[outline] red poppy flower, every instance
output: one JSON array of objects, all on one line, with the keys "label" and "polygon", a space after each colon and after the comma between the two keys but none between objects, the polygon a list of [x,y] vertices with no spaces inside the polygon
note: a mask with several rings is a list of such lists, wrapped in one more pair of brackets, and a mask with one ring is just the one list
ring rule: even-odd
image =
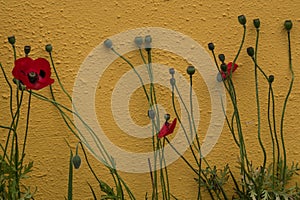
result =
[{"label": "red poppy flower", "polygon": [[232,73],[237,69],[238,65],[236,64],[234,64],[233,69],[232,68],[232,64],[234,63],[230,62],[227,64],[227,73],[226,73],[221,70],[221,74],[223,79],[225,79],[230,76],[231,70],[232,69]]},{"label": "red poppy flower", "polygon": [[17,59],[15,62],[15,66],[12,72],[13,76],[20,81],[25,85],[27,89],[39,90],[53,83],[55,81],[54,80],[50,78],[51,74],[51,70],[49,62],[45,59],[43,58],[39,58],[35,60],[32,59],[28,57],[24,57],[24,58]]},{"label": "red poppy flower", "polygon": [[170,123],[166,121],[162,127],[159,133],[158,134],[158,138],[161,138],[166,136],[172,133],[173,133],[174,130],[176,125],[177,119],[175,118],[172,123]]}]

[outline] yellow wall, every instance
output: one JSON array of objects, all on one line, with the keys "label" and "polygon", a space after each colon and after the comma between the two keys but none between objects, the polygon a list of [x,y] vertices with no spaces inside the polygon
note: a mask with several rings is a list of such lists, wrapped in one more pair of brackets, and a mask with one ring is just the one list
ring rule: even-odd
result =
[{"label": "yellow wall", "polygon": [[[161,27],[171,29],[182,33],[192,38],[207,49],[207,43],[214,41],[218,53],[223,53],[227,56],[227,60],[233,59],[238,47],[242,33],[242,27],[238,24],[237,16],[244,13],[248,20],[249,27],[247,35],[246,46],[254,45],[255,31],[252,25],[252,19],[260,17],[261,21],[261,27],[260,62],[268,74],[275,74],[276,97],[279,101],[278,108],[278,114],[287,91],[290,75],[288,70],[286,37],[283,27],[283,22],[287,19],[293,20],[292,41],[294,68],[296,76],[295,85],[287,110],[286,131],[287,152],[289,156],[288,164],[292,161],[299,161],[300,148],[298,144],[300,134],[298,130],[299,117],[300,87],[298,76],[300,71],[297,65],[300,61],[299,56],[300,45],[299,40],[300,3],[295,0],[285,1],[281,0],[273,1],[236,1],[232,0],[224,1],[168,0],[134,1],[127,0],[119,1],[99,1],[93,0],[87,1],[69,0],[54,1],[26,0],[1,0],[0,5],[0,61],[9,73],[12,67],[13,56],[6,36],[15,35],[17,39],[17,52],[19,56],[23,55],[23,46],[30,44],[32,48],[31,57],[49,57],[44,50],[45,44],[51,43],[54,48],[53,54],[58,71],[67,90],[71,92],[79,67],[89,53],[99,44],[109,37],[124,31],[142,27]],[[33,98],[30,128],[26,157],[28,161],[34,160],[34,169],[28,184],[37,187],[36,199],[63,199],[67,194],[67,188],[69,149],[65,141],[69,141],[74,149],[77,140],[66,128],[56,109],[45,102]],[[251,154],[251,159],[261,158],[261,152],[258,146],[255,129],[256,125],[255,118],[254,99],[253,65],[244,50],[238,61],[239,67],[234,76],[243,118],[244,129]],[[196,195],[196,185],[193,179],[193,174],[187,169],[182,161],[178,160],[170,166],[171,187],[174,195],[181,199],[194,199]],[[212,152],[208,156],[208,160],[221,167],[226,163],[234,165],[237,159],[237,151],[228,129],[224,126],[223,132]],[[91,199],[92,196],[86,183],[87,181],[97,188],[96,182],[87,168],[87,164],[83,162],[82,167],[74,172],[74,199]],[[121,173],[139,200],[144,198],[145,192],[151,193],[149,174],[139,174]],[[105,93],[98,93],[96,98],[104,104],[99,105],[99,119],[104,120],[103,124],[112,134],[119,130],[115,124],[110,128],[111,112],[105,104],[110,102],[109,89]],[[160,55],[155,58],[165,64],[173,66],[184,74],[186,66],[184,61],[180,61],[181,66],[167,56]],[[110,177],[106,169],[97,161],[90,156],[92,162],[98,174],[102,179],[110,181]],[[209,110],[203,109],[211,105],[204,97],[202,106],[203,110],[204,130],[209,125]],[[147,118],[139,118],[136,112],[142,114],[148,109],[142,110],[143,101],[132,102],[132,110],[135,104],[142,107],[133,114],[135,119],[142,121]],[[128,148],[135,147],[134,140],[123,142],[114,137],[116,143]],[[1,108],[5,109],[3,102],[7,102],[7,93],[3,94],[3,79],[1,74]],[[130,68],[124,64],[116,63],[127,70],[116,70],[112,72],[116,78]],[[117,81],[110,77],[103,80],[102,85],[108,87]],[[67,102],[65,97],[58,92],[58,99],[62,102]],[[39,92],[49,96],[49,90],[43,89]],[[6,121],[5,114],[1,110],[1,121]],[[261,104],[266,105],[266,101],[264,97]],[[138,92],[133,97],[139,99]],[[2,132],[1,141],[5,140]],[[57,81],[54,86],[58,88]],[[159,91],[158,95],[164,94]]]}]

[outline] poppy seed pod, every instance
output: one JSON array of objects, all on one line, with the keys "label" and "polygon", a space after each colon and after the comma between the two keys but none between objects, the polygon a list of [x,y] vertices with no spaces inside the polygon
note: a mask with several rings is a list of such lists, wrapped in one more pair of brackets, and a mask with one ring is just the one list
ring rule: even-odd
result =
[{"label": "poppy seed pod", "polygon": [[165,114],[164,117],[167,122],[170,118],[170,114]]},{"label": "poppy seed pod", "polygon": [[291,30],[293,25],[291,20],[286,20],[284,23],[285,28],[288,32],[289,31]]},{"label": "poppy seed pod", "polygon": [[208,46],[209,50],[213,51],[215,47],[213,43],[209,43]]},{"label": "poppy seed pod", "polygon": [[111,40],[110,39],[106,39],[104,42],[105,47],[110,48],[108,49],[112,48],[113,44]]},{"label": "poppy seed pod", "polygon": [[218,57],[221,62],[224,63],[225,59],[225,55],[223,54],[219,54]]},{"label": "poppy seed pod", "polygon": [[136,45],[140,48],[143,43],[143,38],[141,36],[137,36],[137,38],[136,36],[134,41]]},{"label": "poppy seed pod", "polygon": [[49,53],[51,53],[53,48],[52,49],[52,45],[51,44],[48,44],[45,46],[45,50]]},{"label": "poppy seed pod", "polygon": [[151,49],[152,37],[150,35],[146,35],[148,36],[145,36],[145,41],[144,39],[145,43],[145,49],[146,51],[150,51]]},{"label": "poppy seed pod", "polygon": [[246,23],[246,19],[245,15],[240,15],[239,17],[238,15],[238,20],[241,25],[245,25]]},{"label": "poppy seed pod", "polygon": [[191,77],[195,72],[195,67],[193,66],[188,66],[187,68],[187,72]]},{"label": "poppy seed pod", "polygon": [[254,48],[252,47],[248,47],[247,50],[247,54],[251,57],[255,56],[254,55]]},{"label": "poppy seed pod", "polygon": [[81,159],[79,155],[77,154],[72,158],[72,162],[76,170],[77,169],[80,167],[81,163]]},{"label": "poppy seed pod", "polygon": [[148,111],[148,116],[150,119],[154,119],[155,117],[155,112],[151,109],[149,110]]},{"label": "poppy seed pod", "polygon": [[220,67],[222,68],[220,69],[224,72],[227,72],[227,65],[224,63],[222,63]]},{"label": "poppy seed pod", "polygon": [[146,37],[145,35],[145,43],[148,44],[152,43],[152,39],[151,35],[147,35]]},{"label": "poppy seed pod", "polygon": [[176,82],[175,78],[171,78],[170,81],[171,86],[174,86]]},{"label": "poppy seed pod", "polygon": [[269,83],[272,83],[274,80],[274,75],[270,75],[268,79]]},{"label": "poppy seed pod", "polygon": [[7,38],[9,39],[8,40],[11,45],[14,45],[16,41],[15,36],[11,36]]},{"label": "poppy seed pod", "polygon": [[30,53],[31,49],[31,47],[29,46],[24,46],[24,52],[26,56]]},{"label": "poppy seed pod", "polygon": [[257,30],[260,26],[260,19],[256,18],[258,19],[254,19],[253,22],[254,25]]},{"label": "poppy seed pod", "polygon": [[174,68],[170,68],[169,71],[170,74],[173,75],[175,74],[175,72]]}]

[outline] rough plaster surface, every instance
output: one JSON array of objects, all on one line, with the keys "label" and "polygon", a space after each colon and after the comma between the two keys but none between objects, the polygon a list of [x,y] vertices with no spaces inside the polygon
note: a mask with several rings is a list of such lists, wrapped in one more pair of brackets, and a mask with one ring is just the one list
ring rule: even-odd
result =
[{"label": "rough plaster surface", "polygon": [[[300,86],[298,78],[300,71],[298,66],[299,60],[300,5],[298,1],[236,1],[232,0],[226,1],[161,0],[145,1],[98,1],[94,0],[86,1],[47,1],[33,0],[7,1],[1,0],[0,5],[0,60],[9,75],[12,65],[12,52],[7,41],[7,36],[15,35],[17,39],[17,52],[19,56],[23,56],[23,45],[32,45],[31,57],[49,57],[44,50],[45,44],[51,43],[54,48],[53,54],[58,71],[68,91],[72,91],[74,80],[80,65],[92,49],[108,37],[126,30],[143,27],[162,27],[181,32],[191,37],[206,48],[207,43],[213,41],[217,47],[216,52],[226,54],[227,61],[233,59],[238,47],[242,32],[241,26],[237,23],[237,15],[246,14],[249,26],[245,46],[254,45],[255,31],[252,25],[252,19],[259,17],[261,21],[261,39],[259,61],[267,73],[276,75],[274,84],[279,114],[290,77],[288,69],[286,38],[283,29],[283,22],[287,19],[292,19],[294,23],[292,34],[293,59],[295,64],[295,86],[287,109],[286,124],[285,128],[287,152],[289,156],[289,163],[293,160],[298,162],[300,149],[298,144],[300,134],[298,130],[299,116],[299,103]],[[34,160],[34,170],[28,184],[37,187],[36,199],[63,199],[67,194],[67,188],[69,149],[66,144],[65,139],[71,143],[74,149],[77,141],[66,128],[57,111],[47,103],[34,99],[30,125],[30,131],[26,157],[28,161]],[[243,118],[244,132],[253,161],[257,162],[261,155],[256,138],[256,117],[253,75],[253,66],[244,50],[238,61],[240,66],[235,75],[236,88],[239,95],[239,101]],[[116,61],[117,69],[107,72],[107,77],[99,83],[99,89],[104,91],[97,94],[99,110],[99,116],[104,126],[111,133],[110,137],[123,147],[142,152],[144,145],[140,142],[137,147],[134,139],[113,135],[120,129],[111,123],[112,117],[109,108],[110,100],[111,84],[130,68],[120,61]],[[182,161],[178,160],[169,167],[172,193],[180,199],[194,199],[196,195],[196,185],[193,179],[193,174],[187,169]],[[237,150],[227,128],[224,128],[222,135],[212,152],[208,156],[208,160],[221,167],[226,163],[235,164],[237,160]],[[83,163],[81,169],[74,172],[74,199],[91,199],[92,196],[86,183],[87,181],[97,188],[97,183],[88,169],[86,163]],[[138,199],[143,199],[146,192],[151,193],[149,174],[135,174],[121,173],[132,188]],[[169,54],[161,54],[156,57],[157,61],[173,66],[183,74],[187,63]],[[111,181],[109,174],[101,164],[90,156],[91,161],[95,167],[97,174],[104,180]],[[7,122],[3,110],[7,109],[7,95],[5,89],[1,89],[1,122]],[[202,109],[204,120],[203,128],[207,128],[209,121],[209,110]],[[202,108],[209,107],[210,102],[204,97],[199,94],[202,99]],[[67,104],[67,98],[57,91],[58,100]],[[262,106],[266,105],[266,89],[262,89]],[[143,106],[145,102],[135,101],[132,107]],[[49,90],[43,89],[41,93],[49,96]],[[134,117],[138,123],[143,123],[138,115]],[[156,95],[165,96],[165,90]],[[3,88],[3,76],[1,76],[1,88]],[[264,140],[268,141],[268,135],[264,135]],[[5,134],[1,132],[1,142]],[[195,90],[201,93],[202,89]],[[54,86],[58,88],[57,81]],[[149,145],[144,144],[146,149]],[[264,132],[268,133],[265,127]]]}]

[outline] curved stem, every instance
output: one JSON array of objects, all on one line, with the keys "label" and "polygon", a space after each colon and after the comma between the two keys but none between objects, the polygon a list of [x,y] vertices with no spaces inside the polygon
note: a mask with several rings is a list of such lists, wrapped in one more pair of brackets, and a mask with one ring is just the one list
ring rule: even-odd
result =
[{"label": "curved stem", "polygon": [[130,61],[125,58],[125,57],[120,54],[113,48],[111,48],[112,52],[114,53],[126,62],[132,69],[137,76],[143,88],[143,89],[148,101],[150,100],[150,98],[148,94],[143,81],[141,77],[138,72],[137,72],[135,68]]},{"label": "curved stem", "polygon": [[282,180],[283,184],[286,184],[286,164],[287,160],[284,138],[284,130],[283,132],[284,126],[284,119],[287,103],[292,90],[293,85],[294,81],[294,74],[292,66],[291,48],[290,31],[287,31],[288,37],[288,51],[289,63],[289,67],[291,74],[291,79],[289,89],[284,102],[281,119],[280,130],[281,139],[283,151],[283,163],[282,176]]}]

